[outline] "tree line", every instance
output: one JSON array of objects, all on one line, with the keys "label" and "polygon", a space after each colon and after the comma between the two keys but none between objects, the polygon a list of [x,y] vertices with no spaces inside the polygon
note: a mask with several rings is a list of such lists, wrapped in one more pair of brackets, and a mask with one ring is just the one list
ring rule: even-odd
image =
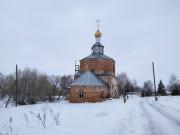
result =
[{"label": "tree line", "polygon": [[[17,103],[20,105],[30,104],[34,104],[40,101],[45,101],[47,100],[51,102],[62,97],[66,97],[68,90],[72,80],[72,76],[70,75],[65,75],[61,76],[55,75],[51,75],[49,76],[43,73],[42,73],[36,69],[32,69],[28,67],[22,70],[18,69],[17,76],[17,88],[18,92],[17,99]],[[0,72],[0,98],[9,97],[14,101],[15,101],[16,94],[15,87],[16,78],[15,74],[4,75]]]},{"label": "tree line", "polygon": [[[28,67],[22,70],[19,69],[17,73],[17,87],[18,91],[17,102],[20,105],[31,104],[35,104],[40,101],[48,101],[52,102],[56,100],[58,100],[62,97],[66,98],[68,92],[70,87],[70,85],[72,82],[72,75],[65,75],[61,76],[55,75],[51,75],[49,76],[43,73],[42,73],[36,69],[32,69]],[[126,73],[125,74],[124,72],[117,75],[118,80],[119,84],[119,95],[123,95],[123,93],[127,94],[128,92],[131,93],[141,93],[141,97],[147,96],[151,96],[154,94],[154,90],[152,81],[150,80],[145,81],[142,87],[138,86],[136,79],[132,80],[128,77]],[[0,99],[1,99],[5,97],[10,97],[14,102],[15,100],[16,94],[15,87],[16,77],[14,72],[14,74],[4,75],[0,72]],[[162,81],[163,80],[160,80],[158,85],[157,92],[158,95],[167,95],[167,91],[170,91],[172,95],[180,95],[180,82],[176,75],[171,75],[169,80],[169,84],[165,87]]]},{"label": "tree line", "polygon": [[[127,93],[130,92],[137,92],[141,93],[142,98],[143,97],[148,96],[152,96],[154,94],[154,90],[152,81],[150,80],[145,81],[142,87],[141,87],[137,85],[137,81],[134,79],[133,81],[128,77],[126,73],[120,73],[122,74],[118,74],[117,76],[119,80],[119,91],[122,95],[124,91],[125,92]],[[172,74],[169,78],[169,84],[165,87],[162,80],[161,80],[158,82],[157,95],[163,95],[161,96],[168,95],[169,92],[172,95],[180,95],[180,81],[176,75]]]}]

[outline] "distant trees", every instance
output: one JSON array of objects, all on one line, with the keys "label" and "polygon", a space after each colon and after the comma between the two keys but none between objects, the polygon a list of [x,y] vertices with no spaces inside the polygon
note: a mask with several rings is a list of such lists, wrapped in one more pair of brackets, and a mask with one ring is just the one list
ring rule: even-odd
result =
[{"label": "distant trees", "polygon": [[62,76],[60,79],[59,84],[59,94],[58,101],[60,98],[60,96],[64,96],[66,99],[66,96],[69,91],[70,85],[72,81],[72,76],[70,75],[66,76]]},{"label": "distant trees", "polygon": [[[69,91],[70,85],[72,81],[72,77],[71,75],[67,75],[61,76],[53,75],[49,76],[40,72],[35,69],[31,69],[28,67],[22,70],[18,69],[18,84],[17,86],[18,90],[17,103],[21,105],[30,104],[34,104],[40,101],[44,101],[48,100],[48,101],[52,102],[55,100],[60,100],[61,96],[66,98],[67,94]],[[127,75],[127,74],[123,72],[123,73],[117,75],[119,82],[119,94],[121,94],[129,92],[138,92],[138,94],[141,90],[141,95],[142,97],[147,96],[152,96],[153,87],[153,83],[149,80],[145,81],[143,87],[139,87],[137,84],[136,80],[131,81],[131,80]],[[15,101],[15,78],[16,80],[15,74],[4,75],[0,72],[0,98],[4,98],[4,97],[8,96]],[[178,76],[172,75],[171,75],[169,80],[169,84],[168,87],[171,92],[172,95],[180,95],[180,82],[177,77]],[[160,80],[158,87],[157,93],[160,95],[166,95],[165,87],[162,81]]]},{"label": "distant trees", "polygon": [[[136,80],[131,81],[131,80],[124,71],[123,73],[117,75],[117,77],[119,80],[119,93],[122,94],[124,93],[122,92],[141,92],[141,96],[143,97],[148,96],[153,96],[151,95],[155,92],[153,92],[153,85],[152,81],[148,80],[144,82],[143,86],[141,87],[138,86]],[[169,79],[169,83],[167,87],[165,89],[165,85],[163,84],[162,80],[159,81],[157,90],[157,94],[160,95],[167,95],[167,91],[168,89],[171,93],[171,95],[180,95],[180,81],[176,75],[172,74]]]},{"label": "distant trees", "polygon": [[58,95],[59,90],[59,86],[58,88],[61,78],[60,76],[51,75],[49,78],[50,83],[51,87],[51,92],[49,93],[49,97],[48,95],[50,101],[54,101],[55,100],[55,96]]},{"label": "distant trees", "polygon": [[126,96],[127,92],[129,92],[132,87],[131,86],[131,81],[127,76],[127,74],[123,72],[123,73],[117,75],[119,88],[119,93],[118,91],[119,95],[122,95],[124,100],[124,103],[126,103]]},{"label": "distant trees", "polygon": [[118,73],[117,77],[119,81],[119,93],[122,94],[123,94],[123,92],[127,93],[128,92],[133,92],[141,90],[139,89],[141,88],[137,86],[137,83],[135,79],[132,81],[131,80],[127,75],[127,74],[123,72],[119,74]]},{"label": "distant trees", "polygon": [[15,80],[13,74],[8,74],[10,75],[4,76],[3,82],[1,86],[1,98],[3,98],[8,95],[11,96],[13,95],[13,91],[11,91],[15,85]]},{"label": "distant trees", "polygon": [[5,95],[4,89],[5,77],[1,72],[0,75],[0,98],[3,98]]},{"label": "distant trees", "polygon": [[[66,96],[67,91],[69,86],[70,86],[72,77],[71,75],[65,76],[54,76],[56,75],[49,76],[40,72],[39,72],[35,69],[31,69],[27,67],[23,70],[18,70],[18,81],[17,85],[18,91],[18,98],[17,100],[18,104],[22,105],[27,104],[34,104],[40,101],[45,101],[47,100],[51,102],[58,98],[59,100],[60,98],[60,96]],[[5,97],[6,96],[11,96],[14,101],[15,99],[15,87],[14,89],[15,83],[15,75],[12,74],[5,76],[0,73],[0,94],[1,98]]]},{"label": "distant trees", "polygon": [[159,84],[158,85],[158,90],[157,91],[158,95],[163,95],[161,96],[167,95],[165,88],[165,87],[162,81],[160,80]]},{"label": "distant trees", "polygon": [[124,92],[126,88],[125,88],[127,83],[129,79],[127,76],[127,74],[123,72],[123,73],[117,75],[119,82],[119,91],[122,95],[123,93]]},{"label": "distant trees", "polygon": [[152,81],[148,80],[146,82],[145,80],[141,93],[142,98],[143,97],[148,96],[152,96],[153,85]]},{"label": "distant trees", "polygon": [[177,85],[180,83],[177,77],[178,76],[176,76],[173,74],[172,74],[169,79],[169,86],[168,84],[169,91],[172,91],[176,86]]},{"label": "distant trees", "polygon": [[137,85],[137,81],[134,79],[133,78],[132,84],[133,88],[132,86],[134,92],[140,92],[141,90],[141,88]]},{"label": "distant trees", "polygon": [[180,95],[180,85],[176,85],[178,86],[175,86],[171,93],[171,95],[175,96],[176,95]]},{"label": "distant trees", "polygon": [[178,76],[172,75],[171,74],[169,81],[169,85],[168,86],[170,92],[171,90],[171,95],[180,95],[180,82],[177,77]]}]

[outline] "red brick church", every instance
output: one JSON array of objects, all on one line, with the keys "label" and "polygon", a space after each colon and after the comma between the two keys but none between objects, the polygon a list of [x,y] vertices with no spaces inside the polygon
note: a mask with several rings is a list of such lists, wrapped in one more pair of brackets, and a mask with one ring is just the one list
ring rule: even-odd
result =
[{"label": "red brick church", "polygon": [[71,88],[69,92],[69,101],[77,103],[82,102],[99,102],[103,101],[108,98],[117,98],[119,97],[118,88],[118,81],[116,77],[115,76],[115,61],[111,58],[105,55],[104,52],[104,47],[101,43],[100,40],[102,35],[100,31],[99,32],[99,27],[98,25],[98,29],[95,34],[96,42],[92,47],[91,49],[92,51],[91,55],[88,56],[80,60],[80,67],[77,71],[74,76],[74,81],[71,85]]}]

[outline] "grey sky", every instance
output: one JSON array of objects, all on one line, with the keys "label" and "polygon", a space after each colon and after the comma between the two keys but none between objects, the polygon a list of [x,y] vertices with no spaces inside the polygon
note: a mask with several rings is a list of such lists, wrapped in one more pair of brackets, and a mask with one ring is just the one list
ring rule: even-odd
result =
[{"label": "grey sky", "polygon": [[[105,54],[113,58],[116,62],[116,73],[126,72],[131,79],[136,79],[140,85],[141,83],[148,79],[152,79],[152,74],[144,75],[152,70],[152,61],[154,61],[156,70],[160,70],[178,73],[180,72],[180,0],[95,0],[0,0],[0,72],[7,74],[14,72],[16,63],[22,69],[25,67],[35,68],[49,75],[54,74],[58,75],[69,74],[74,74],[74,61],[79,60],[91,54],[91,47],[95,41],[94,34],[96,30],[96,20],[101,19],[100,30],[102,34],[101,42],[105,47]],[[157,71],[156,72],[157,82],[161,79],[167,84],[170,75]]]}]

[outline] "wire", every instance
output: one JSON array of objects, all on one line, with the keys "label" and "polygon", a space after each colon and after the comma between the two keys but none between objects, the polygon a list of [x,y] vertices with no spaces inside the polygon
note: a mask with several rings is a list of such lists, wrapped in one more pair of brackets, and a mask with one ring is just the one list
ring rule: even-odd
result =
[{"label": "wire", "polygon": [[147,72],[147,73],[143,75],[136,79],[139,80],[143,78],[153,72],[151,71]]},{"label": "wire", "polygon": [[163,73],[171,74],[180,75],[180,73],[173,73],[168,71],[156,70]]}]

